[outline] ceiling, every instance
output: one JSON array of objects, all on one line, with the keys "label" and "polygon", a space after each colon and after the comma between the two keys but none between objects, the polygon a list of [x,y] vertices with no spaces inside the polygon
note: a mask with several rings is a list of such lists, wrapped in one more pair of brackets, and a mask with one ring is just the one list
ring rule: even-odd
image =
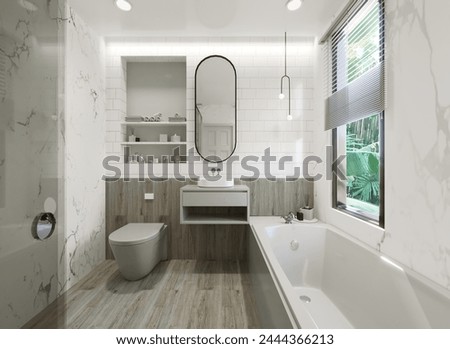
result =
[{"label": "ceiling", "polygon": [[293,12],[287,10],[285,6],[286,0],[130,0],[133,5],[132,12],[123,12],[116,8],[113,0],[72,0],[70,4],[89,26],[93,28],[99,35],[107,37],[168,36],[265,36],[280,35],[280,32],[288,31],[290,35],[309,36],[320,36],[335,16],[349,0],[305,0],[301,8]]}]

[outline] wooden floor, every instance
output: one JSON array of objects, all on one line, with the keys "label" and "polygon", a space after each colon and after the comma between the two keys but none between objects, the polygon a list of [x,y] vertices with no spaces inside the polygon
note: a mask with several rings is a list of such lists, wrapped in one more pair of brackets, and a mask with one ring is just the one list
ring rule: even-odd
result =
[{"label": "wooden floor", "polygon": [[107,260],[100,265],[84,279],[59,298],[41,313],[24,326],[24,328],[178,328],[259,328],[259,323],[250,289],[249,276],[243,269],[239,261],[213,261],[173,260],[162,262],[144,279],[132,282],[124,280],[119,273],[115,261]]}]

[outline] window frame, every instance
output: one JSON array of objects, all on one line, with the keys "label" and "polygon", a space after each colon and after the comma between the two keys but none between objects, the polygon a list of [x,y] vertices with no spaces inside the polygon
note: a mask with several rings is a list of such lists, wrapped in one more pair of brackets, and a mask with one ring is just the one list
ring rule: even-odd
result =
[{"label": "window frame", "polygon": [[[379,168],[380,172],[380,181],[379,216],[376,217],[366,212],[358,210],[339,201],[338,198],[338,180],[337,176],[338,170],[336,161],[338,157],[337,145],[338,137],[336,128],[332,130],[333,165],[332,188],[332,207],[337,210],[378,226],[384,229],[385,217],[385,155],[384,116],[384,112],[380,114],[379,136],[380,150],[379,154],[380,158]],[[346,196],[346,193],[342,194]]]},{"label": "window frame", "polygon": [[[379,153],[379,183],[380,187],[379,208],[379,213],[378,217],[357,209],[339,201],[341,191],[345,189],[344,197],[347,197],[346,188],[338,188],[338,170],[337,166],[338,152],[338,128],[332,129],[332,157],[333,161],[332,168],[332,208],[371,224],[384,228],[385,224],[385,110],[379,114],[379,142],[380,146]],[[380,61],[384,63],[385,57],[385,23],[384,0],[377,0],[380,4],[380,12],[379,17],[382,24],[380,27]],[[332,75],[337,74],[335,70],[337,66],[337,56],[334,52],[331,57]],[[333,93],[337,91],[337,80],[332,84],[331,89]],[[353,15],[357,14],[363,6],[361,6]],[[338,32],[334,34],[339,34],[339,30]]]}]

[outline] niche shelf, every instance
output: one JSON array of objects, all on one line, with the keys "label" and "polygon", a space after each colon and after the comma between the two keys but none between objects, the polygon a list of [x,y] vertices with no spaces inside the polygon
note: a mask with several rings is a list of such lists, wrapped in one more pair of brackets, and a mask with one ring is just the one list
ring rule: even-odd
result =
[{"label": "niche shelf", "polygon": [[[188,143],[186,142],[123,142],[120,144],[125,145],[131,145],[135,146],[144,145],[185,145]],[[149,155],[151,155],[150,153]]]},{"label": "niche shelf", "polygon": [[135,126],[142,127],[146,126],[151,127],[178,127],[182,126],[186,127],[187,123],[188,122],[122,122],[121,124],[124,126]]},{"label": "niche shelf", "polygon": [[[180,162],[184,162],[187,152],[187,121],[169,122],[169,118],[178,113],[181,117],[186,117],[186,57],[127,57],[127,116],[143,116],[150,117],[157,113],[162,113],[161,122],[121,122],[125,139],[121,142],[125,163],[129,162],[131,155],[142,155],[146,160],[149,155],[162,162],[162,158],[166,156],[172,159],[173,155],[179,155]],[[141,140],[138,142],[129,142],[129,137],[132,133]],[[174,135],[181,137],[179,142],[170,142],[170,138]],[[162,134],[167,135],[167,141],[159,142]]]}]

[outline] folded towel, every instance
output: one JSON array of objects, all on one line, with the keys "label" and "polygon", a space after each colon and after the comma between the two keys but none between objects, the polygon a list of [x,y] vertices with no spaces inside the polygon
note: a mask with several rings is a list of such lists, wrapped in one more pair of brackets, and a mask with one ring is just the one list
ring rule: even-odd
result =
[{"label": "folded towel", "polygon": [[161,121],[162,114],[161,113],[157,113],[153,115],[154,116],[148,117],[149,116],[144,117],[144,121],[147,122],[157,122]]}]

